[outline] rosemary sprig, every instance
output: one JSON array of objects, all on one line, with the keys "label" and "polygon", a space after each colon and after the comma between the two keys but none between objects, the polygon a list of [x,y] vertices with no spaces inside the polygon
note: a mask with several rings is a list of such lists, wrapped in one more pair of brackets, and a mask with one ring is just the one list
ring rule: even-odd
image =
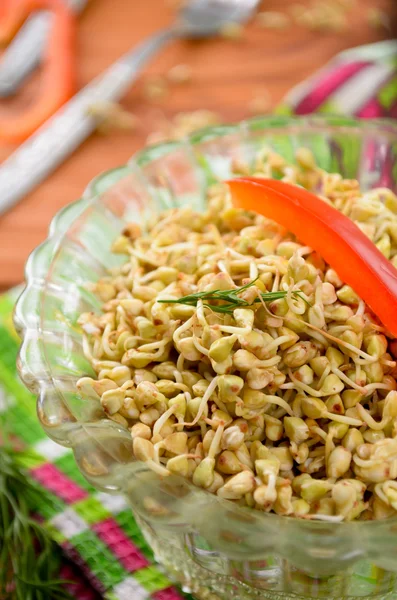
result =
[{"label": "rosemary sprig", "polygon": [[17,451],[8,446],[2,446],[0,451],[0,600],[68,600],[72,598],[63,586],[65,582],[55,578],[60,566],[60,554],[45,527],[31,517],[31,511],[40,506],[42,500],[39,489],[25,475],[21,469],[19,460],[21,455],[26,453]]},{"label": "rosemary sprig", "polygon": [[[161,299],[157,302],[164,303],[178,303],[193,306],[197,306],[198,301],[202,300],[204,306],[209,308],[215,312],[231,314],[238,307],[250,306],[261,301],[268,302],[283,298],[287,295],[288,291],[266,292],[260,292],[261,298],[258,297],[251,303],[239,297],[239,294],[248,288],[254,285],[257,279],[237,288],[228,290],[218,290],[204,291],[184,296],[178,299]],[[306,302],[300,295],[299,291],[294,291],[292,294],[301,298]],[[211,301],[216,302],[222,302],[222,304],[212,304]]]}]

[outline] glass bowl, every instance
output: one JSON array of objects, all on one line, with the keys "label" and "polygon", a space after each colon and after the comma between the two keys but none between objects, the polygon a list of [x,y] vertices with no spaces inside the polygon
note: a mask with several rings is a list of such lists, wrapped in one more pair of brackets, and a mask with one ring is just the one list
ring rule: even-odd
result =
[{"label": "glass bowl", "polygon": [[26,267],[27,286],[15,308],[15,324],[23,340],[18,362],[19,372],[27,387],[38,396],[37,407],[38,416],[48,436],[60,444],[73,448],[76,461],[87,480],[100,490],[125,494],[156,557],[170,576],[202,600],[261,599],[397,599],[397,519],[373,522],[330,523],[298,520],[243,508],[194,487],[189,481],[173,476],[162,479],[133,458],[131,437],[128,430],[105,418],[99,400],[83,401],[76,392],[75,381],[84,374],[93,375],[91,368],[83,354],[77,317],[83,311],[100,311],[100,304],[86,286],[102,276],[108,268],[120,264],[123,259],[110,253],[110,245],[127,221],[139,221],[154,205],[158,210],[187,204],[200,211],[204,208],[206,187],[217,180],[232,177],[231,164],[234,158],[251,162],[257,150],[266,144],[292,162],[297,147],[311,147],[321,168],[358,179],[363,189],[384,186],[397,190],[397,124],[385,121],[358,121],[354,119],[306,117],[302,118],[266,117],[197,132],[188,139],[150,147],[135,155],[127,165],[102,174],[91,182],[81,199],[63,209],[52,222],[48,239],[31,254]]}]

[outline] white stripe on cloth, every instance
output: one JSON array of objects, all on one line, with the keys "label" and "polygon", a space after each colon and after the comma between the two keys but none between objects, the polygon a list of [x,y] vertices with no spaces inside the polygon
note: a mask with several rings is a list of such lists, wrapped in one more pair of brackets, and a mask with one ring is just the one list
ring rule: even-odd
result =
[{"label": "white stripe on cloth", "polygon": [[282,103],[291,106],[293,110],[298,106],[303,99],[311,92],[313,88],[317,87],[319,82],[323,80],[327,75],[335,70],[343,64],[339,59],[339,55],[336,58],[328,63],[323,67],[319,69],[312,75],[303,81],[297,84],[289,91],[287,93],[282,100]]},{"label": "white stripe on cloth", "polygon": [[379,63],[375,63],[366,67],[351,77],[333,93],[330,97],[331,102],[336,111],[348,114],[355,114],[373,98],[374,98],[379,87],[386,82],[389,77],[395,72],[395,65],[388,63],[383,64]]},{"label": "white stripe on cloth", "polygon": [[66,539],[70,540],[75,536],[89,529],[89,526],[73,509],[69,507],[59,514],[53,517],[50,522],[55,528],[63,534]]},{"label": "white stripe on cloth", "polygon": [[8,394],[4,388],[0,385],[0,414],[5,413],[11,406],[15,404],[15,398],[11,395]]},{"label": "white stripe on cloth", "polygon": [[67,453],[71,451],[70,448],[65,447],[58,444],[49,438],[44,438],[34,445],[34,450],[46,459],[47,461],[52,462],[59,458],[63,456]]},{"label": "white stripe on cloth", "polygon": [[113,588],[112,593],[118,600],[146,600],[150,598],[150,593],[143,588],[133,577],[127,577],[125,580],[118,584]]},{"label": "white stripe on cloth", "polygon": [[124,509],[128,508],[129,505],[125,497],[120,495],[116,495],[108,494],[103,492],[99,492],[94,496],[111,514],[116,515],[123,511]]}]

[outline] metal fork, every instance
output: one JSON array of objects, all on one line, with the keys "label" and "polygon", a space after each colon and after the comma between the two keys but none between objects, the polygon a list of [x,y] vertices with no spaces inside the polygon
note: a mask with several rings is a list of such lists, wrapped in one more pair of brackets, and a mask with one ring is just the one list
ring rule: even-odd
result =
[{"label": "metal fork", "polygon": [[12,155],[0,166],[0,214],[9,208],[39,183],[82,143],[96,127],[97,121],[89,113],[90,106],[99,101],[112,101],[120,99],[130,86],[137,74],[153,55],[163,47],[165,43],[177,38],[204,38],[216,34],[227,22],[245,22],[251,15],[260,0],[192,0],[180,11],[175,23],[168,28],[157,33],[126,54],[79,92],[32,136]]}]

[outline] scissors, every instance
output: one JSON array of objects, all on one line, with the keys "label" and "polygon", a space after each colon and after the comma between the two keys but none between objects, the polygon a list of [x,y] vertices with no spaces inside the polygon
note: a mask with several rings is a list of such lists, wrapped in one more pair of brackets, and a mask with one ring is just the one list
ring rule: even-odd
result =
[{"label": "scissors", "polygon": [[76,24],[76,18],[69,6],[62,0],[8,0],[0,15],[0,45],[6,45],[11,41],[27,17],[36,10],[49,10],[52,14],[52,25],[44,54],[43,79],[38,99],[23,113],[14,117],[4,116],[0,117],[0,141],[11,143],[20,143],[27,138],[59,108],[74,95],[76,89],[74,59],[74,44]]}]

